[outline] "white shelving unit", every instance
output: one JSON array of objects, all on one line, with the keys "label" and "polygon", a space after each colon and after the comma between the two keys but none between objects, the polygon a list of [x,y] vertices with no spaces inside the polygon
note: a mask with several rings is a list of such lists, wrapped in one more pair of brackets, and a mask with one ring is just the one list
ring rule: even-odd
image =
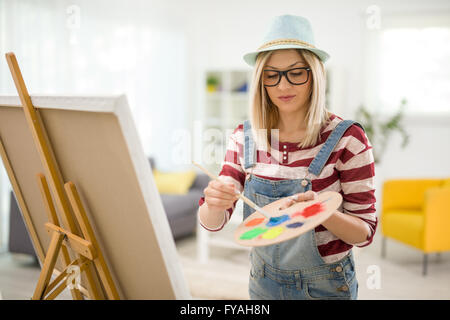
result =
[{"label": "white shelving unit", "polygon": [[[205,72],[204,79],[205,86],[201,114],[202,131],[205,132],[209,129],[214,129],[220,133],[221,139],[214,141],[203,141],[202,150],[213,142],[215,145],[215,150],[221,150],[222,154],[219,156],[214,154],[214,161],[204,163],[204,166],[212,173],[219,175],[223,162],[228,141],[229,136],[238,125],[248,118],[248,105],[249,101],[248,90],[251,78],[251,71],[247,70],[210,70]],[[206,230],[198,224],[197,237],[197,250],[199,262],[208,262],[211,247],[222,247],[248,250],[248,248],[235,244],[233,239],[234,231],[242,220],[242,209],[243,203],[240,199],[236,204],[233,215],[227,225],[220,232],[210,232]],[[216,84],[215,89],[206,87],[207,80],[212,78],[216,79]]]},{"label": "white shelving unit", "polygon": [[[248,86],[250,82],[251,72],[247,70],[211,70],[205,72],[203,82],[205,85],[204,94],[202,98],[202,107],[200,111],[200,116],[202,127],[202,133],[209,129],[217,129],[221,137],[220,141],[215,141],[218,149],[225,153],[228,136],[238,125],[248,118],[248,92],[243,90],[243,86]],[[209,170],[218,174],[221,168],[221,162],[224,157],[217,157],[213,163],[205,163],[205,167]],[[214,91],[209,91],[206,82],[213,77],[217,83]],[[212,142],[210,141],[203,141],[202,149]]]}]

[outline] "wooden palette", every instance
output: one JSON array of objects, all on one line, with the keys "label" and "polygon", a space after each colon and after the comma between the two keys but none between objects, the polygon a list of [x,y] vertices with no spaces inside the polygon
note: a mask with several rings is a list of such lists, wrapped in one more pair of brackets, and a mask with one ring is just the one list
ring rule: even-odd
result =
[{"label": "wooden palette", "polygon": [[288,198],[288,197],[277,200],[263,207],[264,210],[272,214],[272,218],[268,219],[258,211],[256,211],[244,220],[235,231],[234,239],[236,243],[245,246],[265,246],[279,243],[299,236],[314,228],[330,217],[331,214],[338,209],[342,201],[342,197],[340,193],[329,191],[318,194],[318,199],[295,203],[289,207],[280,211],[279,208]]}]

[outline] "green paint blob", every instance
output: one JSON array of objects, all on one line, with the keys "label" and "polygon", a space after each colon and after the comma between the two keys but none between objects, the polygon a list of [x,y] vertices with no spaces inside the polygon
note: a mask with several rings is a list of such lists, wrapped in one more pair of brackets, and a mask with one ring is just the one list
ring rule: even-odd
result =
[{"label": "green paint blob", "polygon": [[240,236],[240,239],[245,240],[249,240],[254,238],[261,234],[265,233],[268,229],[266,228],[257,227],[257,228],[252,229],[244,233]]}]

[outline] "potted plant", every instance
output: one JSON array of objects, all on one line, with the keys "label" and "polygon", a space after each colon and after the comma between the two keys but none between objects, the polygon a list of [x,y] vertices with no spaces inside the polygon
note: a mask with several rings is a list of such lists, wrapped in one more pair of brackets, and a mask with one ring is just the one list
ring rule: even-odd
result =
[{"label": "potted plant", "polygon": [[402,135],[402,142],[401,147],[404,148],[409,144],[409,136],[401,123],[404,113],[404,109],[408,101],[405,98],[401,100],[399,110],[392,116],[385,120],[381,120],[379,115],[371,112],[362,105],[359,108],[356,113],[356,119],[364,128],[367,136],[373,147],[374,164],[379,164],[382,155],[385,151],[389,139],[394,132],[397,131]]},{"label": "potted plant", "polygon": [[217,88],[219,84],[219,79],[216,77],[211,75],[209,76],[208,76],[206,80],[207,84],[207,91],[209,92],[213,92],[217,91]]}]

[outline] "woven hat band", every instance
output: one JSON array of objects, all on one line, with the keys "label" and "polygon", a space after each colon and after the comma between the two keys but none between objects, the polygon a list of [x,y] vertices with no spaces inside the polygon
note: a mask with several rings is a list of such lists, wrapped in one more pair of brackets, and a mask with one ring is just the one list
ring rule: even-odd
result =
[{"label": "woven hat band", "polygon": [[314,48],[316,47],[306,42],[296,39],[277,39],[279,40],[274,40],[266,43],[257,49],[258,51],[273,46],[278,45],[291,44],[295,44],[312,48]]}]

